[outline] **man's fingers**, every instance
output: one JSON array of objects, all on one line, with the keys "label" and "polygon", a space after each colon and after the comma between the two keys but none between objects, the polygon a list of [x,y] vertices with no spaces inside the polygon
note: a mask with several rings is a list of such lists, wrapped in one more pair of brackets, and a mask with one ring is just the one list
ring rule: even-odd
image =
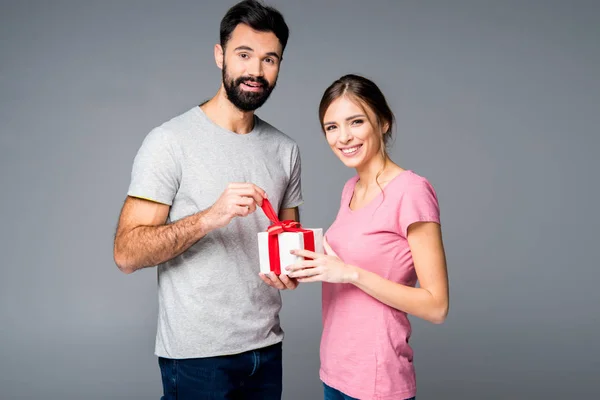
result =
[{"label": "man's fingers", "polygon": [[260,206],[262,206],[265,196],[261,193],[256,190],[253,190],[246,194],[246,196],[251,197],[256,204]]},{"label": "man's fingers", "polygon": [[289,289],[295,289],[297,286],[297,281],[288,277],[288,276],[283,274],[279,276],[279,277],[283,284]]},{"label": "man's fingers", "polygon": [[249,210],[249,214],[255,211],[257,205],[253,199],[248,197],[241,197],[241,200],[239,205],[248,209]]},{"label": "man's fingers", "polygon": [[252,183],[244,182],[230,182],[228,186],[229,189],[239,189],[254,188],[264,193],[264,190],[258,186]]},{"label": "man's fingers", "polygon": [[289,278],[288,276],[282,274],[279,277],[272,272],[268,273],[270,274],[258,273],[261,280],[270,286],[275,288],[281,290],[291,289],[292,290],[296,288],[298,284],[297,280]]},{"label": "man's fingers", "polygon": [[249,197],[253,198],[258,205],[262,205],[263,198],[267,198],[266,192],[264,190],[253,184],[247,183],[237,184],[239,183],[234,183],[229,185],[229,189],[233,191],[236,194],[245,197]]},{"label": "man's fingers", "polygon": [[277,289],[281,289],[281,287],[279,287],[284,285],[280,282],[278,287],[277,283],[272,281],[269,275],[265,275],[264,273],[259,273],[260,278],[268,285]]},{"label": "man's fingers", "polygon": [[262,206],[263,198],[259,195],[255,193],[251,193],[243,191],[237,191],[233,193],[233,197],[234,196],[232,201],[237,205],[241,205],[248,206],[253,205],[251,204]]},{"label": "man's fingers", "polygon": [[272,283],[269,278],[264,275],[263,273],[259,273],[259,276],[263,282],[267,283],[268,285],[272,285]]},{"label": "man's fingers", "polygon": [[287,289],[286,288],[286,287],[276,274],[274,272],[270,272],[268,275],[270,279],[274,284],[275,287],[281,290]]},{"label": "man's fingers", "polygon": [[236,206],[234,209],[235,216],[244,217],[248,216],[251,212],[249,206]]},{"label": "man's fingers", "polygon": [[237,194],[234,200],[234,201],[236,205],[245,206],[249,206],[256,203],[253,198],[239,195],[238,196]]}]

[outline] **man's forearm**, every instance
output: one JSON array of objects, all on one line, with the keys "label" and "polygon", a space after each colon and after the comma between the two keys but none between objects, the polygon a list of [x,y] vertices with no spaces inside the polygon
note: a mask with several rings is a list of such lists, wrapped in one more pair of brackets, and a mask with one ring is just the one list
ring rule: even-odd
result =
[{"label": "man's forearm", "polygon": [[120,269],[126,273],[131,273],[139,269],[160,264],[181,254],[213,229],[210,225],[206,210],[169,224],[156,226],[139,226],[129,231],[119,234],[115,241],[115,259]]}]

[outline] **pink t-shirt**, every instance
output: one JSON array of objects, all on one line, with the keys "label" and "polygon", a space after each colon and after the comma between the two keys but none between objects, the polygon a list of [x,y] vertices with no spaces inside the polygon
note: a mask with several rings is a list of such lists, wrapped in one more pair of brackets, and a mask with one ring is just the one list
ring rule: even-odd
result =
[{"label": "pink t-shirt", "polygon": [[[322,296],[323,330],[320,349],[321,361],[320,377],[324,383],[350,396],[363,400],[397,400],[416,396],[416,383],[413,365],[413,352],[408,342],[411,334],[411,326],[406,314],[382,303],[351,284],[322,283]],[[406,169],[384,187],[383,193],[362,208],[352,211],[349,206],[359,175],[350,179],[343,189],[340,209],[336,219],[326,233],[326,238],[333,251],[345,262],[375,273],[391,281],[414,287],[417,279],[409,246],[406,237],[408,226],[414,222],[427,221],[440,222],[437,197],[432,185],[424,178]]]}]

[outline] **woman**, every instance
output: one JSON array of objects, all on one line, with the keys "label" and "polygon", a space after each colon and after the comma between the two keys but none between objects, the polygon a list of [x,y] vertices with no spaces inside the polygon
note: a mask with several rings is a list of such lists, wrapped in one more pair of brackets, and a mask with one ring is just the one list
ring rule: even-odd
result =
[{"label": "woman", "polygon": [[[449,306],[449,294],[445,255],[442,241],[438,205],[435,191],[427,179],[392,162],[386,151],[394,121],[394,116],[380,90],[371,80],[355,75],[346,75],[335,82],[324,92],[319,109],[320,121],[329,146],[347,167],[355,168],[358,174],[347,182],[342,192],[340,209],[336,219],[326,233],[324,244],[326,255],[303,250],[292,251],[297,255],[310,258],[300,264],[287,267],[290,276],[301,282],[322,281],[323,332],[321,342],[321,365],[320,376],[324,384],[325,399],[374,399],[385,400],[412,399],[417,394],[412,350],[408,342],[411,335],[411,327],[407,313],[437,324],[444,322]],[[420,288],[414,287],[418,279]]]}]

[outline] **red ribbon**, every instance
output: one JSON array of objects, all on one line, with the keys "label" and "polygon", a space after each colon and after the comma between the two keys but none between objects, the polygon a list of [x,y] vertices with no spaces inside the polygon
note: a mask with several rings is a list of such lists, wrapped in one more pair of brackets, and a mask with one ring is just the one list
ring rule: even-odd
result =
[{"label": "red ribbon", "polygon": [[278,235],[283,232],[300,232],[303,234],[305,246],[305,250],[314,251],[314,232],[311,230],[303,229],[299,222],[292,220],[288,220],[280,221],[271,204],[267,199],[263,199],[262,208],[265,214],[272,223],[267,229],[268,235],[268,242],[270,269],[272,271],[277,275],[281,274],[280,256],[279,251]]}]

